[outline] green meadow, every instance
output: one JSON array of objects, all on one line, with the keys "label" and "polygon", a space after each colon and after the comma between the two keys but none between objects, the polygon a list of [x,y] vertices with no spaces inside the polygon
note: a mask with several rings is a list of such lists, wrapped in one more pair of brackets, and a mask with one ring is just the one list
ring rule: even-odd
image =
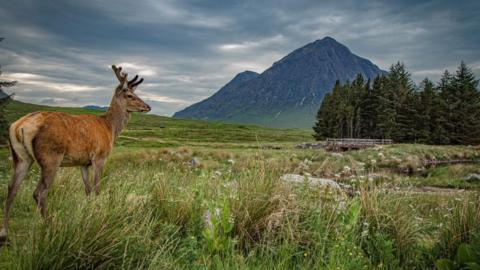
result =
[{"label": "green meadow", "polygon": [[[397,144],[341,153],[329,153],[322,149],[295,149],[296,144],[313,141],[312,130],[277,129],[190,120],[181,120],[152,115],[134,114],[118,140],[101,179],[101,195],[86,197],[79,168],[61,168],[46,199],[51,217],[44,221],[36,208],[32,195],[39,178],[39,169],[35,165],[23,183],[13,205],[8,244],[0,248],[0,269],[479,269],[480,253],[480,180],[468,179],[470,174],[480,174],[480,146],[433,146],[418,144]],[[102,111],[41,106],[11,101],[6,110],[8,120],[13,121],[29,112],[40,110],[51,110],[78,114],[83,113],[98,114]],[[4,204],[11,173],[8,147],[1,147],[0,155],[0,204]],[[308,176],[335,180],[342,188],[308,184]],[[285,174],[305,175],[305,182],[292,183],[282,179]],[[462,160],[466,163],[428,166],[433,161]]]}]

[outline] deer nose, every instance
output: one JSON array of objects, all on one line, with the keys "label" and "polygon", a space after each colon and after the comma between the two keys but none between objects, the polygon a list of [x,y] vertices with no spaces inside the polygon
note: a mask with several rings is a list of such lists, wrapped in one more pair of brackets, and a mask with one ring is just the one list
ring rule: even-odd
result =
[{"label": "deer nose", "polygon": [[147,104],[146,103],[147,111],[146,109],[147,112],[151,111],[151,106]]}]

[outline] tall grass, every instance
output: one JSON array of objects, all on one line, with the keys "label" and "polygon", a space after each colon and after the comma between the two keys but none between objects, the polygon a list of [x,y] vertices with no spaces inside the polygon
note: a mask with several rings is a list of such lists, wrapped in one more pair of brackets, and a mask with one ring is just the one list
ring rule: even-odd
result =
[{"label": "tall grass", "polygon": [[[315,161],[307,170],[331,170],[335,173],[345,165],[362,161],[359,157],[328,157],[324,154],[285,156],[269,152],[239,153],[196,149],[183,148],[158,151],[118,152],[109,162],[101,181],[102,193],[98,196],[85,197],[80,175],[76,169],[62,169],[48,194],[49,220],[41,219],[30,198],[39,175],[36,169],[25,182],[14,204],[10,246],[0,249],[0,268],[5,269],[338,269],[433,269],[436,258],[451,257],[460,243],[472,241],[479,232],[480,210],[478,194],[430,196],[387,191],[373,182],[360,183],[353,195],[327,188],[281,182],[280,175],[295,169],[305,158]],[[200,160],[200,165],[190,162],[195,157]],[[6,177],[1,184],[6,185]]]}]

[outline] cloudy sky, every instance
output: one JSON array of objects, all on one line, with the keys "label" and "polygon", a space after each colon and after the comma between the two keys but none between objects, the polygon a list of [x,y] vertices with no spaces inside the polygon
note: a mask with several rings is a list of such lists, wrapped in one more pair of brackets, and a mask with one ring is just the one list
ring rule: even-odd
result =
[{"label": "cloudy sky", "polygon": [[436,81],[444,69],[454,71],[462,59],[480,76],[480,1],[442,0],[420,1],[302,1],[244,1],[193,1],[72,0],[68,1],[52,0],[0,0],[0,35],[6,39],[0,43],[0,62],[3,72],[2,77],[18,80],[19,84],[13,89],[17,99],[34,103],[63,106],[108,105],[116,82],[109,66],[114,63],[121,65],[130,74],[140,73],[146,81],[138,90],[139,94],[152,105],[154,114],[169,115],[212,94],[237,74],[245,70],[252,70],[260,73],[291,51],[317,39],[330,36],[349,47],[357,55],[370,59],[381,68],[386,69],[395,61],[403,61],[417,83],[426,76]]}]

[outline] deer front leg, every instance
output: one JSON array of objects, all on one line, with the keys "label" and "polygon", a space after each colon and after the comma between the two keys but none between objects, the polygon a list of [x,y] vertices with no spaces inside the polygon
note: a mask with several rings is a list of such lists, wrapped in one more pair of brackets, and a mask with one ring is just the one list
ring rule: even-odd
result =
[{"label": "deer front leg", "polygon": [[94,184],[96,196],[100,194],[100,180],[103,170],[104,165],[105,163],[105,159],[100,159],[102,160],[95,161],[94,168]]},{"label": "deer front leg", "polygon": [[90,166],[83,166],[82,168],[81,166],[81,171],[83,182],[84,182],[86,195],[89,196],[91,192],[91,188],[89,178],[89,170]]}]

